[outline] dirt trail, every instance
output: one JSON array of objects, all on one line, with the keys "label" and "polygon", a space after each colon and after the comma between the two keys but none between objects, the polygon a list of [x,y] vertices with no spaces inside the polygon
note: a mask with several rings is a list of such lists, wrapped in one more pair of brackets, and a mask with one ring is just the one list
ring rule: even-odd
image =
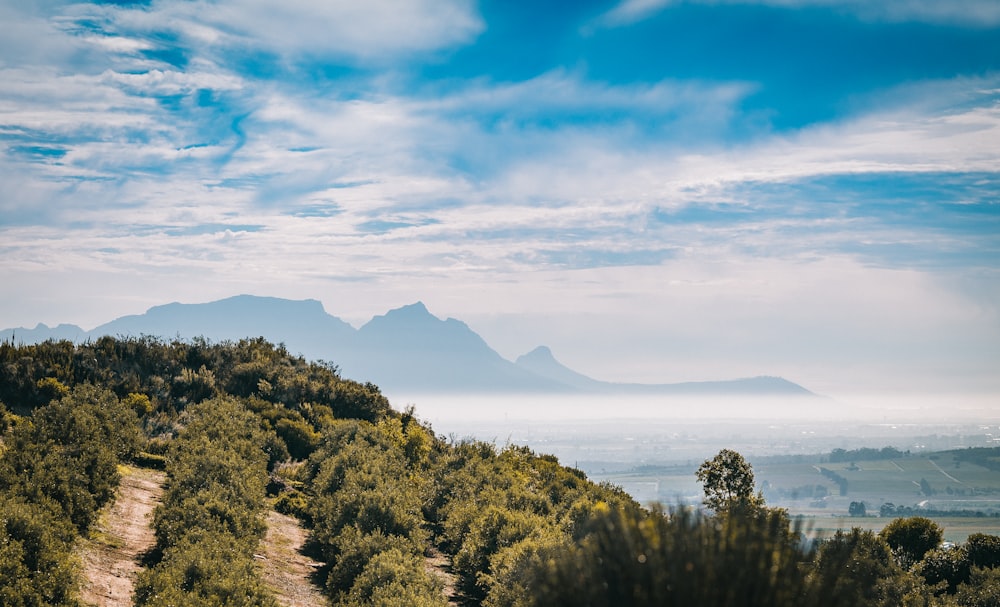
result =
[{"label": "dirt trail", "polygon": [[425,570],[431,577],[436,579],[443,585],[443,592],[450,605],[460,605],[461,603],[457,588],[457,580],[455,575],[451,571],[451,563],[447,556],[442,553],[436,547],[432,547],[425,557]]},{"label": "dirt trail", "polygon": [[82,579],[81,598],[85,603],[102,607],[129,607],[132,603],[133,586],[136,574],[140,569],[139,559],[142,554],[156,543],[151,525],[154,510],[160,499],[165,476],[162,472],[137,468],[125,468],[122,472],[122,480],[115,501],[105,508],[89,538],[82,543]]},{"label": "dirt trail", "polygon": [[310,581],[310,576],[320,564],[303,555],[301,551],[308,535],[295,518],[270,510],[267,519],[267,533],[260,547],[261,553],[256,556],[261,567],[261,577],[265,584],[274,592],[279,604],[288,607],[327,607],[327,600],[317,587]]}]

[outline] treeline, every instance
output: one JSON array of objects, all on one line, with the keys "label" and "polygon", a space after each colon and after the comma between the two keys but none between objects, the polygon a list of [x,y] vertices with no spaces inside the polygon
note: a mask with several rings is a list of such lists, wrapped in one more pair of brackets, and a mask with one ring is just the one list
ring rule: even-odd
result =
[{"label": "treeline", "polygon": [[137,416],[111,392],[86,384],[69,388],[55,381],[46,384],[56,398],[46,405],[36,408],[30,418],[11,417],[0,404],[0,415],[8,432],[4,435],[0,463],[0,605],[15,607],[76,605],[76,575],[73,548],[77,538],[90,530],[100,508],[112,498],[119,482],[118,465],[135,454],[141,442]]},{"label": "treeline", "polygon": [[905,517],[919,516],[926,517],[948,517],[981,518],[989,517],[996,518],[1000,517],[1000,513],[996,512],[985,512],[981,510],[963,509],[952,509],[942,510],[929,507],[925,507],[902,505],[896,505],[891,502],[886,502],[880,506],[879,515],[884,518]]},{"label": "treeline", "polygon": [[838,485],[839,493],[842,496],[846,496],[848,492],[848,481],[846,477],[826,467],[821,467],[820,471],[823,476],[829,479]]},{"label": "treeline", "polygon": [[1000,471],[1000,447],[972,447],[965,449],[955,450],[948,453],[952,453],[959,462],[969,462],[983,467],[993,471]]},{"label": "treeline", "polygon": [[869,448],[862,448],[850,450],[840,449],[842,448],[833,449],[829,455],[828,461],[831,463],[863,461],[894,459],[898,459],[909,455],[909,451],[904,452],[892,447],[887,446],[881,449]]}]

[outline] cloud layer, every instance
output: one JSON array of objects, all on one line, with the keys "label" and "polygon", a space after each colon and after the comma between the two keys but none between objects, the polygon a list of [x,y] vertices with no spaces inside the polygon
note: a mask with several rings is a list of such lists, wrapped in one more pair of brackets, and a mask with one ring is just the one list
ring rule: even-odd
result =
[{"label": "cloud layer", "polygon": [[[990,370],[1000,359],[1000,209],[997,205],[1000,153],[1000,74],[991,58],[952,56],[947,78],[919,64],[854,70],[852,78],[827,91],[833,112],[802,115],[781,74],[752,69],[736,79],[675,73],[665,63],[653,74],[635,70],[650,57],[631,55],[618,73],[602,73],[604,34],[587,26],[599,18],[621,30],[681,5],[667,2],[627,2],[581,13],[534,14],[535,31],[517,4],[480,11],[472,2],[191,2],[158,0],[134,3],[5,3],[0,8],[0,141],[0,278],[19,292],[0,305],[4,326],[44,321],[94,324],[168,300],[199,301],[245,292],[325,299],[330,311],[355,321],[420,298],[436,312],[469,320],[511,357],[545,341],[565,360],[594,375],[645,381],[777,372],[837,389],[848,369],[867,387],[895,388],[919,376],[925,386],[1000,390]],[[717,12],[831,9],[873,22],[890,36],[913,21],[982,32],[1000,22],[988,3],[965,3],[974,24],[928,3],[851,4],[768,2],[707,4]],[[799,61],[831,61],[822,48],[802,48]],[[773,118],[783,112],[799,112],[792,126]]]}]

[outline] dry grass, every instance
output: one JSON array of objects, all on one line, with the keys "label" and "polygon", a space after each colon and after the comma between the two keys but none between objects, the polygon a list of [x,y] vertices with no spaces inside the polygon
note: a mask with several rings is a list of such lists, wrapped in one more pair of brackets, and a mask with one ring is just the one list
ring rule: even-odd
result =
[{"label": "dry grass", "polygon": [[261,568],[261,577],[264,582],[274,593],[279,603],[286,607],[326,607],[327,601],[323,594],[311,581],[311,575],[321,564],[302,554],[302,549],[307,537],[307,533],[295,518],[270,510],[267,520],[267,532],[256,559]]}]

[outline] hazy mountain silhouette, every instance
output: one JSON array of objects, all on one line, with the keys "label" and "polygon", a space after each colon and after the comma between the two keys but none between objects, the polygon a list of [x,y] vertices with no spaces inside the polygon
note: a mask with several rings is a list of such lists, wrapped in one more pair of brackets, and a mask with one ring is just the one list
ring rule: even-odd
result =
[{"label": "hazy mountain silhouette", "polygon": [[346,376],[365,380],[369,379],[389,390],[400,388],[421,391],[466,391],[475,390],[537,392],[565,391],[565,386],[527,371],[504,359],[464,323],[453,318],[441,320],[430,313],[421,301],[375,317],[357,331],[356,350],[344,358],[341,367]]},{"label": "hazy mountain silhouette", "polygon": [[23,328],[0,330],[0,341],[18,343],[33,344],[48,340],[67,340],[76,342],[85,341],[88,332],[76,325],[68,324],[60,324],[55,327],[50,327],[40,322],[33,329]]},{"label": "hazy mountain silhouette", "polygon": [[548,347],[541,346],[515,360],[517,365],[536,374],[553,380],[585,392],[597,392],[623,394],[730,395],[763,396],[767,395],[806,396],[814,394],[799,385],[779,377],[763,376],[720,381],[687,382],[668,384],[652,384],[622,383],[599,381],[574,371],[563,365],[556,359]]},{"label": "hazy mountain silhouette", "polygon": [[603,391],[608,384],[594,379],[569,369],[556,360],[550,349],[546,346],[539,346],[530,352],[521,356],[516,359],[516,365],[539,376],[544,377],[581,391]]},{"label": "hazy mountain silhouette", "polygon": [[542,346],[518,358],[515,364],[503,358],[466,324],[452,317],[441,321],[420,302],[398,308],[373,318],[359,329],[326,312],[320,302],[242,295],[199,305],[174,303],[152,307],[144,314],[121,317],[87,332],[73,325],[0,330],[0,340],[34,344],[49,339],[67,339],[80,342],[106,336],[153,336],[166,339],[203,337],[211,341],[236,340],[248,337],[264,337],[308,358],[327,360],[339,366],[345,378],[374,382],[388,392],[397,392],[620,393],[707,395],[812,395],[807,389],[776,376],[723,381],[649,385],[599,381],[576,372],[559,363],[547,347]]},{"label": "hazy mountain silhouette", "polygon": [[117,336],[135,336],[148,335],[171,339],[175,337],[188,338],[202,336],[214,341],[237,340],[247,337],[263,337],[275,343],[285,343],[292,352],[300,353],[310,359],[329,359],[353,346],[355,331],[348,323],[326,313],[321,302],[314,300],[291,300],[269,297],[240,295],[226,299],[200,304],[172,303],[151,308],[145,314],[122,317],[98,327],[87,334],[90,339],[106,335]]}]

